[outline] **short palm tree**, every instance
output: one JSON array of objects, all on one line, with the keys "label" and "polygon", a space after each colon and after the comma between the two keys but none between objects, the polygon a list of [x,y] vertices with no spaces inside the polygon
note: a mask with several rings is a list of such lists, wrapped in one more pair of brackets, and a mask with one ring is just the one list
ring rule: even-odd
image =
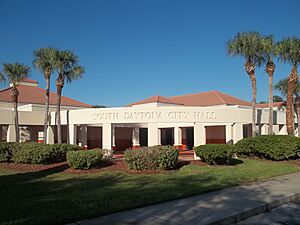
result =
[{"label": "short palm tree", "polygon": [[[295,90],[293,95],[295,96],[295,110],[297,115],[298,131],[298,137],[300,137],[300,132],[299,128],[300,120],[300,85],[299,80],[296,84]],[[282,93],[280,94],[286,98],[287,97],[288,89],[288,79],[283,79],[279,81],[274,85],[274,89]]]},{"label": "short palm tree", "polygon": [[243,32],[237,34],[234,38],[227,43],[227,51],[230,56],[242,56],[245,60],[244,66],[245,70],[249,76],[252,86],[252,137],[256,136],[256,92],[257,92],[255,72],[256,66],[260,66],[263,61],[262,48],[261,43],[262,35],[257,32]]},{"label": "short palm tree", "polygon": [[0,74],[2,74],[0,76],[2,81],[5,80],[12,84],[11,95],[12,99],[14,103],[14,110],[15,112],[14,117],[14,121],[16,137],[16,142],[20,141],[19,125],[18,114],[18,100],[19,92],[17,88],[18,83],[29,76],[30,71],[30,67],[27,66],[21,63],[15,62],[17,63],[7,63],[3,64],[3,70]]},{"label": "short palm tree", "polygon": [[265,70],[268,75],[269,81],[269,101],[268,99],[269,105],[269,122],[268,133],[269,135],[273,134],[273,77],[275,70],[275,64],[273,60],[276,55],[276,47],[273,36],[271,34],[270,36],[266,36],[261,39],[263,54],[264,61],[266,64]]},{"label": "short palm tree", "polygon": [[277,47],[278,57],[280,61],[290,63],[292,67],[290,75],[288,77],[287,102],[286,117],[287,133],[290,135],[294,135],[294,124],[293,103],[293,95],[295,91],[296,85],[299,78],[298,72],[297,69],[300,63],[300,39],[296,38],[286,38],[279,42],[278,41]]},{"label": "short palm tree", "polygon": [[57,98],[56,113],[57,136],[58,140],[57,141],[58,143],[62,143],[61,121],[60,111],[61,101],[62,90],[64,86],[66,80],[67,82],[71,82],[80,78],[84,72],[84,68],[78,65],[79,61],[78,57],[72,52],[67,50],[61,51],[56,50],[54,60],[54,67],[58,74],[56,81]]},{"label": "short palm tree", "polygon": [[46,81],[45,102],[45,108],[44,129],[44,143],[48,142],[47,141],[47,129],[49,122],[49,105],[50,97],[49,99],[50,89],[50,80],[54,67],[54,63],[55,49],[50,47],[48,48],[41,48],[34,51],[34,58],[33,65],[35,69],[41,71]]}]

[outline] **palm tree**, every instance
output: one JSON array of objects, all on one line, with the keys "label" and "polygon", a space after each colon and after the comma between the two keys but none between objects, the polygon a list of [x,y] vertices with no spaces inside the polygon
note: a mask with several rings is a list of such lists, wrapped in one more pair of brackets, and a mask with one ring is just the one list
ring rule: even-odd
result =
[{"label": "palm tree", "polygon": [[227,43],[227,51],[230,56],[242,56],[245,60],[244,68],[250,78],[252,86],[252,137],[256,136],[256,91],[257,93],[255,72],[256,66],[260,66],[263,61],[262,48],[261,43],[262,35],[257,32],[243,32],[237,34],[234,38]]},{"label": "palm tree", "polygon": [[291,64],[292,68],[290,75],[288,76],[287,95],[287,100],[286,119],[287,131],[288,135],[294,135],[294,125],[293,104],[293,95],[295,91],[296,85],[299,78],[297,69],[300,63],[300,39],[296,38],[286,38],[281,41],[277,44],[277,48],[278,56],[279,60],[283,62],[287,62]]},{"label": "palm tree", "polygon": [[33,65],[35,69],[41,71],[43,74],[46,81],[45,102],[45,109],[44,128],[44,143],[48,142],[47,141],[47,130],[49,122],[49,105],[50,97],[49,99],[50,89],[50,80],[54,67],[54,63],[55,49],[50,47],[48,48],[42,48],[35,50],[33,54],[35,58],[33,62]]},{"label": "palm tree", "polygon": [[[298,137],[300,137],[300,132],[299,128],[300,124],[300,85],[299,80],[296,84],[295,90],[293,95],[295,96],[295,110],[297,115],[298,131]],[[279,81],[274,85],[274,89],[279,90],[277,91],[281,92],[282,96],[287,97],[288,89],[288,79],[283,79]]]},{"label": "palm tree", "polygon": [[56,50],[55,52],[54,63],[54,67],[58,74],[58,76],[56,80],[57,100],[56,111],[56,119],[57,131],[58,143],[62,143],[61,122],[60,112],[61,100],[62,90],[64,86],[65,80],[68,82],[72,82],[74,80],[81,78],[81,77],[84,72],[84,68],[78,65],[79,61],[78,57],[72,52],[67,50],[60,51]]},{"label": "palm tree", "polygon": [[17,63],[4,63],[3,66],[3,71],[0,76],[2,81],[3,80],[7,80],[11,85],[12,83],[11,96],[14,103],[14,112],[15,110],[14,118],[15,128],[16,138],[16,142],[20,141],[19,127],[18,112],[18,99],[19,93],[17,87],[18,83],[29,76],[30,71],[30,67],[27,66],[21,63],[15,62]]},{"label": "palm tree", "polygon": [[266,36],[261,39],[263,54],[264,62],[266,62],[266,65],[265,70],[268,75],[269,81],[269,122],[268,133],[269,135],[273,134],[273,77],[275,69],[275,64],[273,60],[273,59],[276,55],[274,40],[273,36],[271,34],[270,36]]}]

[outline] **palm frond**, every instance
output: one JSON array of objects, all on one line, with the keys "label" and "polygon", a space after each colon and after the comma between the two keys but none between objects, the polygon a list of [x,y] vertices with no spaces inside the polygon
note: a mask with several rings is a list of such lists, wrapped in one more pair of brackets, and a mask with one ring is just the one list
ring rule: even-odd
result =
[{"label": "palm frond", "polygon": [[5,77],[10,83],[17,83],[24,79],[28,77],[30,72],[30,67],[27,66],[21,63],[15,62],[17,63],[4,63],[3,66],[3,71],[2,73]]},{"label": "palm frond", "polygon": [[258,32],[255,32],[251,31],[249,32],[241,32],[236,35],[233,39],[228,41],[227,46],[227,51],[228,55],[233,56],[240,56],[244,57],[246,61],[251,61],[260,66],[263,61],[264,61],[262,47],[261,40],[263,36]]},{"label": "palm frond", "polygon": [[5,82],[6,80],[4,75],[0,72],[0,82]]},{"label": "palm frond", "polygon": [[84,72],[84,68],[79,65],[79,60],[78,56],[73,53],[72,51],[67,50],[63,50],[61,51],[56,51],[55,54],[55,60],[54,67],[56,71],[60,74],[63,74],[63,78],[66,79],[67,82],[71,82],[72,80],[76,80],[80,78]]},{"label": "palm frond", "polygon": [[291,37],[290,38],[286,38],[281,41],[277,43],[276,49],[278,56],[279,61],[283,62],[287,62],[291,64],[292,66],[296,68],[299,66],[300,62],[300,40],[299,38]]},{"label": "palm frond", "polygon": [[[282,96],[286,97],[287,96],[288,88],[288,80],[287,78],[285,79],[280,80],[274,85],[274,89],[280,92]],[[300,83],[298,82],[297,82],[294,94],[296,95],[300,95]]]},{"label": "palm frond", "polygon": [[47,69],[48,70],[52,71],[54,68],[55,53],[56,49],[52,47],[49,47],[45,48],[41,48],[34,51],[33,54],[34,56],[33,65],[35,69],[40,71],[44,73]]}]

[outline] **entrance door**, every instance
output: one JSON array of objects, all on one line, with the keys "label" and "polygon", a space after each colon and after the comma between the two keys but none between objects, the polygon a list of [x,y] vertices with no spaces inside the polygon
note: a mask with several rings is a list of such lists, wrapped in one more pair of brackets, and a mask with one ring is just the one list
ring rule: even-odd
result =
[{"label": "entrance door", "polygon": [[139,131],[139,138],[141,148],[143,146],[148,146],[148,128],[140,128]]},{"label": "entrance door", "polygon": [[161,145],[169,145],[173,146],[174,144],[174,128],[161,128]]}]

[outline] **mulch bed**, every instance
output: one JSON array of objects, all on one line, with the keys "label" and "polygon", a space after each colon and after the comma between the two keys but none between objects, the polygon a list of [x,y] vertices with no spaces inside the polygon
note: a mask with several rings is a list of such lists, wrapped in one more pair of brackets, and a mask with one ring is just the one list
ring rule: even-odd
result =
[{"label": "mulch bed", "polygon": [[207,164],[198,160],[186,161],[179,161],[177,167],[172,170],[142,170],[144,171],[136,170],[129,170],[124,161],[120,159],[110,161],[104,161],[88,170],[78,170],[70,168],[69,167],[66,162],[57,163],[48,165],[35,165],[31,164],[11,163],[0,163],[0,168],[8,169],[20,172],[33,172],[44,171],[57,170],[57,172],[61,172],[71,174],[89,174],[101,172],[105,172],[114,171],[123,172],[131,174],[160,174],[167,173],[178,170],[182,167],[186,165],[191,164],[199,166],[208,166]]},{"label": "mulch bed", "polygon": [[298,166],[299,168],[300,166],[300,159],[294,159],[296,160],[283,161],[281,162],[288,163]]},{"label": "mulch bed", "polygon": [[[178,170],[182,167],[189,164],[205,167],[210,166],[206,163],[199,160],[183,161],[179,161],[177,167],[172,170],[146,170],[142,171],[138,170],[129,170],[123,159],[118,159],[110,161],[105,161],[95,166],[88,170],[76,170],[69,167],[66,162],[57,163],[48,165],[34,165],[30,164],[10,163],[0,163],[0,168],[8,169],[20,172],[30,172],[45,171],[56,170],[57,172],[61,172],[71,174],[90,174],[94,173],[114,171],[115,172],[123,172],[131,174],[160,174],[172,172]],[[281,161],[281,163],[287,163],[295,165],[300,167],[300,159],[296,159],[298,160]],[[266,161],[268,160],[263,160]]]},{"label": "mulch bed", "polygon": [[3,168],[21,172],[30,172],[43,171],[56,169],[64,167],[66,168],[68,167],[66,162],[59,162],[61,163],[56,163],[48,165],[29,164],[13,163],[0,163],[0,168]]}]

